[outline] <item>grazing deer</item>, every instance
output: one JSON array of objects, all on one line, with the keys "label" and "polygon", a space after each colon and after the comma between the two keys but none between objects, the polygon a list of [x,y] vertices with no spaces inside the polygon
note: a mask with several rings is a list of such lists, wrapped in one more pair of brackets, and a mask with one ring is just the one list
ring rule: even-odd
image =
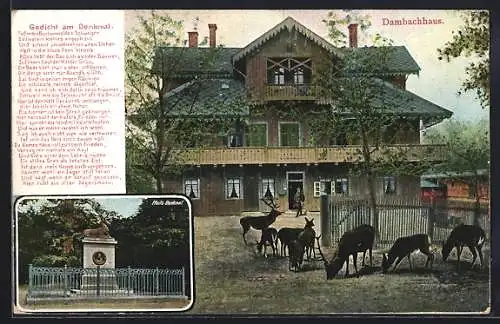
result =
[{"label": "grazing deer", "polygon": [[306,223],[303,230],[303,231],[299,233],[298,238],[305,246],[305,252],[307,256],[307,259],[310,260],[311,255],[311,251],[314,257],[315,258],[317,257],[316,256],[314,248],[316,233],[314,229],[313,230],[314,224],[314,220],[312,217],[310,221],[306,216],[305,218]]},{"label": "grazing deer", "polygon": [[269,200],[271,201],[267,202],[266,200],[262,199],[263,202],[271,208],[271,210],[268,215],[264,216],[245,216],[240,219],[240,224],[243,230],[242,236],[246,246],[247,244],[245,235],[249,231],[251,227],[257,230],[262,230],[268,227],[275,222],[276,218],[284,212],[278,210],[279,207],[276,201]]},{"label": "grazing deer", "polygon": [[338,272],[342,267],[345,262],[346,264],[346,270],[345,277],[347,277],[349,273],[349,256],[353,256],[353,262],[356,273],[359,277],[357,266],[357,252],[363,252],[363,266],[366,250],[370,250],[370,264],[372,264],[372,251],[375,234],[375,229],[369,225],[362,225],[352,230],[345,232],[339,242],[338,247],[331,260],[327,261],[322,252],[320,246],[319,237],[315,238],[318,240],[318,249],[325,266],[327,280],[333,279]]},{"label": "grazing deer", "polygon": [[292,271],[299,272],[303,261],[303,258],[305,250],[305,245],[300,240],[296,239],[292,241],[291,241],[288,246],[289,252],[289,271]]},{"label": "grazing deer", "polygon": [[478,253],[481,264],[480,267],[483,268],[483,262],[482,247],[486,238],[485,231],[481,227],[474,225],[470,225],[460,224],[454,228],[442,246],[442,253],[443,261],[446,261],[453,248],[456,248],[457,252],[457,270],[460,270],[460,257],[464,246],[468,247],[472,254],[473,258],[471,266],[473,267]]},{"label": "grazing deer", "polygon": [[410,267],[410,271],[412,271],[411,253],[417,250],[419,250],[426,255],[427,255],[427,259],[425,265],[426,269],[429,264],[432,270],[433,259],[434,261],[434,256],[430,249],[431,241],[430,237],[426,234],[416,234],[410,236],[402,237],[398,238],[393,244],[387,255],[383,254],[382,266],[382,270],[385,274],[391,265],[395,262],[395,264],[392,271],[394,272],[402,260],[407,256],[409,263]]},{"label": "grazing deer", "polygon": [[271,247],[273,252],[273,256],[276,256],[277,252],[277,243],[278,237],[277,231],[275,228],[269,227],[262,230],[262,234],[259,242],[258,240],[256,244],[258,252],[261,253],[262,251],[262,247],[264,250],[263,254],[266,258],[267,257],[266,250],[268,245],[272,246]]}]

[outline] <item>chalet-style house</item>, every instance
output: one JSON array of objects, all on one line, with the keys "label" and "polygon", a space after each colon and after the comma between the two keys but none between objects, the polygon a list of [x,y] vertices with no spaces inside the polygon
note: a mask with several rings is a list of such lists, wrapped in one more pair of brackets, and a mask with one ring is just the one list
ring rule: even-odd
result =
[{"label": "chalet-style house", "polygon": [[[189,88],[194,74],[202,85],[194,111],[199,115],[215,113],[206,106],[217,107],[229,117],[238,119],[232,131],[221,134],[214,134],[216,140],[197,148],[188,149],[191,153],[182,176],[166,175],[164,184],[165,192],[182,192],[191,198],[195,215],[238,215],[246,211],[263,211],[267,209],[260,198],[267,197],[278,198],[282,210],[294,209],[293,197],[299,187],[305,193],[305,208],[310,211],[319,210],[321,191],[334,195],[358,195],[366,193],[366,180],[362,177],[349,177],[349,163],[345,156],[356,147],[356,143],[346,136],[333,142],[313,142],[307,121],[282,114],[291,104],[307,110],[311,107],[329,104],[313,92],[312,81],[320,66],[315,63],[325,59],[340,59],[353,51],[377,51],[374,47],[357,47],[357,24],[349,25],[349,47],[340,48],[334,46],[292,18],[289,17],[241,49],[221,47],[215,63],[210,69],[200,68],[196,63],[178,67],[177,82],[171,93],[182,96],[183,91]],[[406,90],[405,85],[409,75],[418,74],[420,68],[404,46],[396,46],[391,57],[391,76],[385,75],[381,78],[397,105],[397,117],[405,120],[405,127],[395,130],[397,135],[391,145],[408,145],[416,151],[430,146],[420,145],[420,130],[450,117],[453,113]],[[420,195],[420,178],[409,176],[398,177],[388,174],[379,178],[379,195]],[[198,47],[198,32],[189,32],[188,47],[183,49],[185,54],[194,56],[216,46],[216,24],[209,24],[209,47]],[[235,102],[240,102],[239,109],[234,109]]]}]

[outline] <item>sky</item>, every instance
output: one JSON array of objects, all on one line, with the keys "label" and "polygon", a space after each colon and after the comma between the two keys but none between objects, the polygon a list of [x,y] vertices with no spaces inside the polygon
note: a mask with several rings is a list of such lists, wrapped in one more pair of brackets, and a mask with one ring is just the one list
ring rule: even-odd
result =
[{"label": "sky", "polygon": [[123,198],[121,197],[108,197],[106,198],[102,198],[94,199],[98,202],[108,211],[114,211],[124,217],[129,217],[135,214],[139,206],[142,201],[142,198],[128,197]]},{"label": "sky", "polygon": [[[457,29],[463,23],[458,10],[355,10],[359,15],[370,15],[372,24],[369,32],[373,34],[377,32],[393,40],[394,45],[402,45],[406,47],[421,69],[419,76],[413,75],[409,76],[406,89],[442,107],[454,112],[453,118],[475,121],[484,118],[489,118],[489,111],[482,108],[471,92],[458,97],[457,93],[464,78],[464,68],[470,62],[472,58],[458,58],[449,62],[439,61],[437,49],[441,47],[448,41],[452,39],[452,31]],[[200,42],[208,33],[208,24],[214,22],[217,26],[217,45],[221,44],[227,47],[244,47],[289,16],[295,19],[320,36],[328,40],[328,30],[322,21],[331,10],[161,10],[160,13],[168,14],[171,18],[184,21],[184,35],[187,40],[187,32],[195,29],[195,17],[200,18],[197,27]],[[396,19],[413,19],[418,18],[441,19],[444,23],[428,25],[387,25],[384,21]],[[130,31],[136,24],[136,18],[138,14],[144,14],[148,11],[138,11],[128,10],[125,15],[125,30]],[[359,37],[358,46],[370,45],[371,38],[360,33]],[[340,10],[335,10],[340,15],[344,13]]]}]

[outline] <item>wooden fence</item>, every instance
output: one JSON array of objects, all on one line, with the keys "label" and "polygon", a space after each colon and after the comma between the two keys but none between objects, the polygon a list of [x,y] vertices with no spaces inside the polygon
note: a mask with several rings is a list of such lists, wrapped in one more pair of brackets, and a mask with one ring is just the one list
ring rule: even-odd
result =
[{"label": "wooden fence", "polygon": [[[376,243],[376,248],[384,248],[390,246],[398,237],[421,233],[429,234],[434,244],[438,244],[447,238],[452,229],[460,223],[473,224],[475,211],[474,204],[469,202],[459,202],[440,200],[429,203],[423,201],[418,197],[377,197],[379,237]],[[374,224],[370,205],[367,197],[345,197],[327,196],[328,202],[328,214],[331,233],[327,233],[327,237],[331,237],[330,244],[336,243],[345,232],[363,224]],[[489,206],[482,204],[479,210],[479,224],[486,232],[489,240],[490,226]]]}]

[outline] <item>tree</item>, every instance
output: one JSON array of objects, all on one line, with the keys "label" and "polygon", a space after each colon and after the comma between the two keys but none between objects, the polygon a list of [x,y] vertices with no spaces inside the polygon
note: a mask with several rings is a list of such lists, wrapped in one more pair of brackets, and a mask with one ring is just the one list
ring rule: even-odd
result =
[{"label": "tree", "polygon": [[[128,191],[139,192],[140,188],[133,188],[136,184],[147,189],[149,181],[154,182],[154,190],[158,193],[163,192],[163,181],[166,174],[178,174],[183,168],[182,148],[202,146],[208,135],[220,129],[228,129],[231,119],[216,113],[217,109],[227,108],[223,101],[211,102],[200,95],[207,89],[207,80],[216,76],[212,74],[215,63],[220,54],[220,47],[199,49],[193,49],[182,46],[180,34],[183,28],[183,22],[174,20],[153,10],[146,16],[138,16],[138,26],[126,35],[126,44],[125,53],[126,61],[127,153]],[[144,183],[137,178],[146,177]],[[210,113],[200,114],[200,109]]]},{"label": "tree", "polygon": [[475,194],[475,214],[474,221],[477,225],[479,221],[480,200],[481,196],[479,184],[482,176],[480,170],[485,169],[489,169],[490,159],[490,148],[489,121],[484,119],[476,122],[467,122],[456,120],[450,120],[427,131],[424,137],[424,142],[431,144],[446,144],[447,159],[442,163],[434,167],[435,171],[445,173],[449,178],[459,180],[467,183]]},{"label": "tree", "polygon": [[489,49],[490,45],[489,12],[485,10],[477,10],[475,11],[468,11],[462,14],[464,23],[457,32],[453,32],[452,40],[445,43],[443,47],[438,49],[438,59],[441,60],[445,59],[448,63],[453,59],[461,56],[474,58],[465,69],[466,78],[458,94],[465,92],[474,91],[483,108],[489,107],[490,95]]},{"label": "tree", "polygon": [[65,266],[82,266],[81,245],[74,239],[76,234],[82,233],[83,229],[97,227],[104,217],[110,223],[120,217],[117,213],[105,209],[96,201],[92,199],[52,199],[48,200],[34,199],[25,199],[20,203],[18,211],[18,243],[20,277],[22,281],[27,280],[28,263],[37,266],[50,266],[54,267]]},{"label": "tree", "polygon": [[[158,267],[171,269],[184,267],[185,278],[189,278],[190,264],[190,237],[189,214],[187,209],[167,205],[155,204],[156,198],[144,198],[141,203],[135,215],[115,221],[110,228],[110,233],[120,243],[116,249],[116,260],[117,264],[140,268],[154,268]],[[189,291],[189,280],[186,280],[186,291]]]},{"label": "tree", "polygon": [[[314,82],[319,89],[319,95],[330,104],[318,108],[309,122],[309,129],[314,130],[313,136],[316,141],[331,144],[355,144],[356,151],[348,157],[352,173],[366,177],[373,222],[378,237],[378,211],[376,197],[377,193],[376,180],[379,175],[415,175],[423,172],[425,163],[415,164],[408,161],[410,153],[407,148],[394,149],[394,145],[401,131],[407,134],[403,137],[418,137],[418,118],[405,118],[393,113],[412,99],[405,95],[404,91],[392,85],[389,81],[393,76],[398,76],[398,71],[393,71],[390,60],[394,52],[391,41],[377,33],[373,38],[375,48],[361,49],[348,48],[343,50],[343,56],[339,59],[326,59]],[[325,21],[330,30],[330,36],[342,36],[335,30],[339,24],[334,14]],[[344,24],[350,22],[352,17],[340,20]],[[334,44],[339,42],[333,39]],[[365,22],[365,27],[370,24]]]}]

